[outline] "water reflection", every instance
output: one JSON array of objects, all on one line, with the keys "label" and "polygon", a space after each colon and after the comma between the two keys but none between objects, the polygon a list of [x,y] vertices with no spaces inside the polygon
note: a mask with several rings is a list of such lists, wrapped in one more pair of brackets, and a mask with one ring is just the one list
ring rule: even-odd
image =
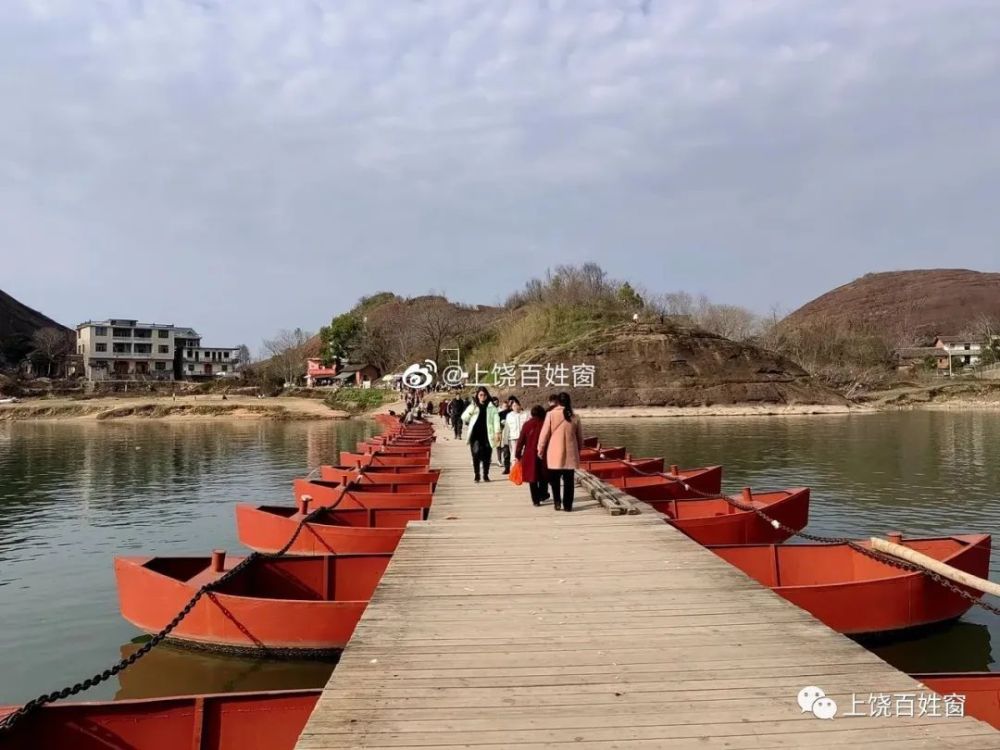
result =
[{"label": "water reflection", "polygon": [[[349,448],[375,431],[368,421],[299,423],[229,422],[168,423],[151,421],[120,423],[48,423],[0,424],[0,613],[0,703],[21,701],[97,673],[120,658],[119,647],[138,633],[119,616],[112,563],[115,554],[203,554],[216,546],[238,550],[232,506],[238,501],[292,503],[291,481],[321,462],[335,462],[339,450]],[[114,684],[89,690],[85,697],[94,700],[113,697]]]},{"label": "water reflection", "polygon": [[[238,501],[291,503],[290,481],[372,433],[371,423],[129,423],[0,424],[0,702],[19,702],[99,672],[121,657],[122,647],[138,634],[119,615],[111,563],[115,553],[202,554],[214,547],[238,548],[231,506]],[[663,455],[678,464],[725,463],[727,488],[807,485],[813,487],[810,530],[837,535],[863,536],[891,529],[922,535],[973,531],[1000,532],[1000,467],[1000,413],[908,412],[850,417],[631,421],[589,425],[608,444],[627,444],[635,455]],[[321,686],[331,665],[324,662],[262,662],[170,648],[158,649],[122,674],[120,682],[87,691],[91,700],[193,691],[270,689]],[[920,671],[1000,668],[1000,619],[975,607],[958,624],[918,639],[878,646],[877,652],[901,668]],[[994,555],[991,577],[1000,581],[1000,555]]]},{"label": "water reflection", "polygon": [[914,637],[891,641],[883,640],[859,640],[862,644],[878,653],[881,657],[903,671],[916,672],[981,671],[991,663],[993,650],[989,628],[985,625],[960,621],[932,629]]},{"label": "water reflection", "polygon": [[[136,699],[196,693],[239,692],[269,690],[321,688],[328,681],[336,661],[308,660],[268,660],[190,650],[168,644],[161,644],[118,675],[119,687],[114,699]],[[126,658],[140,648],[145,638],[121,646],[120,657]]]},{"label": "water reflection", "polygon": [[[586,431],[599,434],[606,445],[627,444],[635,456],[664,455],[670,463],[685,465],[724,464],[724,488],[733,493],[741,487],[774,488],[806,485],[812,487],[809,531],[836,536],[865,537],[891,530],[922,536],[977,532],[1000,534],[1000,464],[1000,411],[914,411],[879,414],[821,417],[647,420],[591,423]],[[899,668],[924,671],[1000,668],[1000,618],[974,606],[961,622],[920,638],[872,648]],[[991,579],[1000,581],[1000,552],[991,559]]]}]

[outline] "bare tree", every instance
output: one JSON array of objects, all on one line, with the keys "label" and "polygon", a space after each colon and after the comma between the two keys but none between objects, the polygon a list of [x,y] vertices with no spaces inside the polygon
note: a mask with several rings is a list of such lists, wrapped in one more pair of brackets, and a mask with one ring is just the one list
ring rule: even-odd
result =
[{"label": "bare tree", "polygon": [[920,306],[917,300],[912,299],[898,305],[898,309],[890,319],[883,322],[887,343],[895,349],[925,345],[930,343],[936,333],[926,330],[926,326],[922,328],[917,322],[920,316]]},{"label": "bare tree", "polygon": [[36,330],[32,336],[32,348],[31,358],[33,366],[37,369],[44,369],[47,377],[51,377],[54,371],[59,374],[65,362],[67,356],[73,351],[74,341],[72,333],[49,327]]},{"label": "bare tree", "polygon": [[765,349],[777,351],[781,348],[782,338],[781,322],[785,316],[779,305],[775,304],[770,309],[767,315],[761,316],[758,322],[756,337],[757,344]]},{"label": "bare tree", "polygon": [[657,312],[664,315],[682,317],[693,317],[695,312],[695,301],[691,294],[687,292],[680,291],[674,292],[664,293],[656,297],[654,301],[654,306]]},{"label": "bare tree", "polygon": [[282,379],[287,385],[295,384],[304,373],[306,368],[307,343],[312,338],[312,334],[297,328],[293,330],[284,329],[278,332],[274,338],[263,340],[263,346],[265,351],[270,357],[268,368]]},{"label": "bare tree", "polygon": [[447,343],[453,343],[465,329],[464,320],[447,304],[428,306],[419,312],[414,323],[414,328],[418,333],[422,343],[431,352],[436,363],[441,364],[441,351]]},{"label": "bare tree", "polygon": [[393,357],[393,345],[392,338],[382,326],[375,324],[365,324],[352,357],[361,363],[373,365],[382,373],[388,372],[392,365]]},{"label": "bare tree", "polygon": [[248,346],[242,343],[237,349],[237,364],[242,367],[251,363],[251,354]]},{"label": "bare tree", "polygon": [[758,329],[758,317],[751,310],[734,305],[716,304],[708,303],[706,299],[699,307],[697,322],[704,329],[723,337],[737,341],[747,341],[755,335]]},{"label": "bare tree", "polygon": [[[545,280],[531,279],[522,291],[515,293],[508,298],[506,306],[512,309],[531,303],[579,306],[619,307],[621,303],[616,296],[623,283],[608,279],[606,272],[597,264],[588,262],[579,266],[571,265],[560,265],[546,272]],[[634,304],[634,300],[628,295],[630,303]]]}]

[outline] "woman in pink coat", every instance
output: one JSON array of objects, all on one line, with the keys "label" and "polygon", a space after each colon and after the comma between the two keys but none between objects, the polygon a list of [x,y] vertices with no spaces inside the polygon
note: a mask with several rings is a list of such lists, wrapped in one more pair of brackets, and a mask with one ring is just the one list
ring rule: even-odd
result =
[{"label": "woman in pink coat", "polygon": [[583,442],[582,430],[579,417],[573,413],[569,393],[561,392],[557,396],[559,408],[553,408],[546,415],[538,441],[538,457],[546,459],[555,510],[572,511],[574,495],[574,471],[580,467],[580,447]]}]

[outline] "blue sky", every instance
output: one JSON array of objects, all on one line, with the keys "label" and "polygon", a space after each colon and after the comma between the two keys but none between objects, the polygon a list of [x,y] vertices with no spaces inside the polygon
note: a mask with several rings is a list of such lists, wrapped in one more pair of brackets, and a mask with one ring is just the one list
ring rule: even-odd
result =
[{"label": "blue sky", "polygon": [[436,291],[466,302],[494,303],[553,264],[591,260],[653,292],[684,290],[766,311],[775,303],[786,310],[868,271],[940,266],[1000,270],[1000,2],[980,0],[872,0],[849,2],[662,0],[383,0],[239,0],[4,0],[0,12],[0,288],[66,324],[106,316],[133,316],[195,326],[209,342],[251,345],[282,327],[316,328],[364,294],[386,288],[411,296]]}]

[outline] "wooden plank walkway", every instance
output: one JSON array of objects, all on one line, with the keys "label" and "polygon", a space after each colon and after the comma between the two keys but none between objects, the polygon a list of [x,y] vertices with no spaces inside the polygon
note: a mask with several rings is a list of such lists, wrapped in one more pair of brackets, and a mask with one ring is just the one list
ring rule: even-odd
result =
[{"label": "wooden plank walkway", "polygon": [[550,505],[532,507],[526,487],[514,487],[495,470],[492,483],[473,484],[467,446],[440,431],[432,463],[444,469],[429,521],[411,525],[299,741],[298,750],[357,748],[587,748],[848,748],[876,742],[880,748],[1000,748],[1000,733],[969,718],[837,718],[825,722],[799,710],[795,696],[806,685],[818,685],[839,703],[841,714],[851,711],[851,694],[919,692],[918,683],[759,585],[650,514],[611,516],[586,495],[577,497],[577,511],[557,514]]}]

